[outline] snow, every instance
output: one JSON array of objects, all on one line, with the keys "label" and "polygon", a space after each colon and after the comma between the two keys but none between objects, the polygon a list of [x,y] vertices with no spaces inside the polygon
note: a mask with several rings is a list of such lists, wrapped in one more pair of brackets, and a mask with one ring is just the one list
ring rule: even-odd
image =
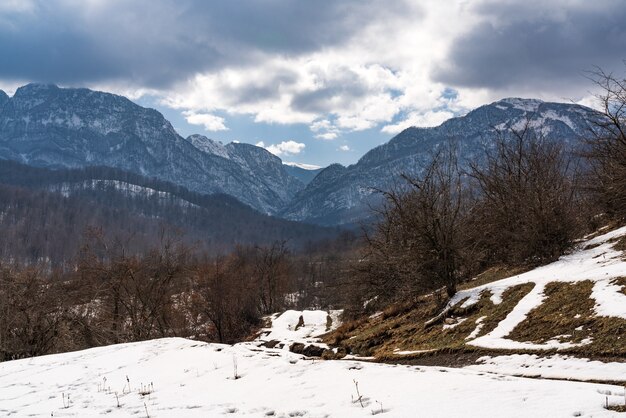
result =
[{"label": "snow", "polygon": [[[302,311],[288,310],[281,314],[276,314],[270,317],[271,323],[270,327],[262,330],[261,334],[260,341],[271,341],[276,340],[284,343],[286,348],[293,343],[302,343],[306,345],[314,344],[318,346],[327,347],[327,345],[320,343],[317,337],[334,329],[340,325],[339,317],[342,311],[338,310],[328,313],[324,311],[314,310],[306,310]],[[301,316],[305,325],[297,327]],[[328,319],[329,315],[331,320],[331,327],[327,328]]]},{"label": "snow", "polygon": [[[362,417],[380,413],[390,417],[479,417],[492,416],[523,417],[534,416],[567,417],[578,416],[609,417],[615,414],[602,408],[606,398],[613,404],[623,403],[624,389],[613,385],[517,378],[473,370],[391,365],[351,361],[313,361],[282,350],[260,349],[250,342],[231,346],[203,343],[177,338],[170,338],[137,343],[116,345],[75,352],[0,363],[0,416],[80,417],[104,416],[113,417],[142,416],[159,417],[267,416],[342,417]],[[138,392],[142,386],[153,390],[144,397]],[[363,405],[357,401],[356,381]],[[233,378],[236,361],[238,379]]]},{"label": "snow", "polygon": [[476,328],[464,339],[469,340],[476,338],[478,336],[484,325],[482,321],[486,318],[486,316],[482,316],[475,320],[476,326]]},{"label": "snow", "polygon": [[466,367],[468,369],[512,375],[561,379],[604,381],[613,382],[626,381],[626,362],[609,362],[593,361],[586,358],[579,358],[568,356],[556,355],[543,357],[538,355],[522,354],[514,354],[516,355],[498,356],[494,357],[486,356],[478,359],[479,364]]},{"label": "snow", "polygon": [[624,308],[626,305],[626,294],[620,291],[623,288],[612,281],[605,280],[595,282],[592,292],[592,296],[597,302],[595,309],[597,314],[601,316],[612,317],[617,317],[624,318]]},{"label": "snow", "polygon": [[516,109],[522,110],[528,112],[536,112],[538,108],[543,102],[543,101],[536,99],[509,98],[500,100],[500,103],[507,103],[511,105]]},{"label": "snow", "polygon": [[452,329],[456,327],[467,320],[467,318],[460,318],[455,322],[451,324],[447,324],[445,323],[443,324],[443,328],[444,330],[448,329]]},{"label": "snow", "polygon": [[210,139],[205,136],[201,135],[194,134],[189,136],[187,140],[198,149],[206,153],[215,155],[226,159],[230,159],[231,157],[227,149],[221,142]]},{"label": "snow", "polygon": [[393,354],[402,356],[418,354],[426,353],[436,351],[434,350],[401,350],[397,348],[393,350]]},{"label": "snow", "polygon": [[[452,299],[447,306],[453,306],[463,302],[461,306],[465,308],[477,303],[484,291],[491,292],[491,301],[495,304],[501,304],[503,292],[515,286],[528,283],[535,285],[531,291],[523,297],[504,320],[492,331],[486,335],[467,341],[468,344],[485,348],[502,349],[562,349],[575,347],[576,344],[554,340],[541,344],[514,341],[506,338],[516,326],[523,322],[531,311],[543,303],[545,298],[544,291],[547,284],[553,282],[576,282],[589,280],[594,282],[592,297],[595,301],[596,315],[626,319],[626,296],[614,282],[615,279],[626,275],[626,262],[622,259],[623,253],[613,249],[614,240],[626,234],[626,227],[622,227],[586,241],[573,253],[562,257],[557,261],[522,274],[459,292]],[[589,344],[589,339],[579,344]]]},{"label": "snow", "polygon": [[67,182],[54,185],[49,188],[50,191],[56,191],[60,193],[65,197],[69,197],[72,193],[78,189],[86,189],[113,188],[119,191],[125,192],[129,195],[134,196],[142,196],[147,197],[156,196],[161,199],[166,200],[176,200],[180,206],[189,207],[198,207],[197,205],[175,196],[170,193],[134,184],[116,180],[110,180],[92,179],[81,182],[71,183]]},{"label": "snow", "polygon": [[317,170],[323,167],[320,166],[311,164],[302,163],[290,162],[283,162],[283,164],[288,166],[297,167],[306,170]]},{"label": "snow", "polygon": [[562,115],[553,110],[549,110],[545,112],[544,113],[544,118],[547,119],[563,122],[565,124],[571,129],[575,132],[577,131],[576,125],[572,121],[567,115]]}]

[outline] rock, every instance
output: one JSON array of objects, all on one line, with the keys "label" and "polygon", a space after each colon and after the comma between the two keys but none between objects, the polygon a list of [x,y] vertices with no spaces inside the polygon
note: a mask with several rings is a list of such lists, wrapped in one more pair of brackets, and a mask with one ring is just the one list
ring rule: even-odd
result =
[{"label": "rock", "polygon": [[304,355],[308,357],[321,357],[325,351],[331,351],[322,347],[314,345],[306,345],[302,343],[293,343],[289,348],[291,352]]},{"label": "rock", "polygon": [[295,328],[296,332],[301,326],[302,328],[305,324],[304,323],[303,315],[300,315],[299,318],[298,322]]}]

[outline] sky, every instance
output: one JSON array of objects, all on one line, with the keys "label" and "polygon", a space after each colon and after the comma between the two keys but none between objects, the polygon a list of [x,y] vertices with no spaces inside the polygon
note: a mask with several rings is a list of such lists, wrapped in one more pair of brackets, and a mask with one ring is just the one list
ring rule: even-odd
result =
[{"label": "sky", "polygon": [[353,164],[369,149],[385,142],[409,126],[427,127],[504,97],[525,97],[593,105],[593,87],[585,73],[597,66],[624,75],[626,54],[626,10],[623,0],[300,0],[245,0],[231,1],[167,0],[0,0],[0,87],[11,95],[18,86],[31,82],[49,82],[68,87],[86,87],[124,95],[143,106],[159,109],[183,137],[197,132],[225,143],[235,141],[259,144],[286,161],[322,166],[332,163]]}]

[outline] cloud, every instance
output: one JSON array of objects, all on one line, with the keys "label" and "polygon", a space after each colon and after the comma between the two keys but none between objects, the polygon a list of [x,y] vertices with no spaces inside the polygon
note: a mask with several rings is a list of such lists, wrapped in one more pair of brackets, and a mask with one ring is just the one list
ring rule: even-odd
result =
[{"label": "cloud", "polygon": [[410,127],[432,127],[437,126],[454,116],[454,114],[445,110],[438,111],[430,111],[422,114],[415,112],[409,114],[406,118],[394,124],[385,125],[381,130],[381,132],[393,134],[396,134]]},{"label": "cloud", "polygon": [[0,68],[0,77],[69,83],[103,82],[123,79],[149,87],[172,86],[197,74],[229,66],[252,65],[270,55],[297,56],[345,41],[379,17],[393,10],[402,11],[403,1],[373,0],[364,8],[359,0],[302,2],[288,0],[220,2],[208,2],[200,0],[158,0],[114,1],[42,0],[20,1],[11,0],[0,6],[0,56],[9,57]]},{"label": "cloud", "polygon": [[346,152],[351,150],[349,146],[347,145],[341,145],[339,148],[339,150],[344,151]]},{"label": "cloud", "polygon": [[159,105],[178,110],[188,121],[212,130],[235,129],[241,115],[258,123],[287,125],[304,124],[310,128],[310,139],[331,141],[365,129],[392,135],[409,126],[432,126],[479,105],[507,96],[539,97],[545,100],[587,100],[591,86],[580,73],[596,64],[612,70],[625,57],[619,54],[626,50],[626,10],[618,0],[578,0],[530,1],[506,0],[367,0],[296,2],[288,0],[243,0],[236,2],[209,2],[198,0],[55,0],[7,0],[0,5],[0,56],[7,57],[0,66],[0,85],[12,89],[18,81],[50,81],[62,84],[95,87],[137,98],[148,93]]},{"label": "cloud", "polygon": [[298,167],[307,170],[316,170],[322,168],[321,166],[317,165],[309,164],[305,163],[287,162],[283,162],[284,165],[292,166],[294,167]]},{"label": "cloud", "polygon": [[304,143],[299,143],[292,140],[287,140],[289,141],[284,141],[277,144],[266,145],[263,141],[256,143],[256,146],[262,147],[277,156],[284,156],[295,155],[299,154],[303,151],[306,146]]},{"label": "cloud", "polygon": [[225,131],[229,129],[225,125],[225,119],[221,117],[215,115],[204,113],[196,113],[192,111],[184,111],[183,114],[188,123],[195,125],[203,125],[206,131]]},{"label": "cloud", "polygon": [[338,133],[336,132],[328,132],[324,133],[316,134],[315,137],[316,138],[324,140],[333,140],[337,138],[338,137]]},{"label": "cloud", "polygon": [[511,90],[537,92],[545,91],[566,96],[581,94],[590,87],[580,74],[596,65],[609,69],[620,66],[626,50],[626,9],[621,1],[599,0],[591,2],[564,0],[545,1],[535,0],[521,2],[489,0],[478,3],[473,10],[480,18],[479,22],[453,42],[446,58],[435,67],[433,75],[436,81],[461,87],[507,91]]}]

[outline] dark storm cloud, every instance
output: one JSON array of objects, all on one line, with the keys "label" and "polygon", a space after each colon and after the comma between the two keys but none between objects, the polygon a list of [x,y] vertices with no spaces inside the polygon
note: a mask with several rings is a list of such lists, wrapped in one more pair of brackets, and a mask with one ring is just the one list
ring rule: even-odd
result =
[{"label": "dark storm cloud", "polygon": [[255,103],[279,98],[281,88],[286,85],[290,85],[297,82],[298,76],[296,72],[285,69],[281,69],[275,71],[262,81],[252,82],[246,82],[234,88],[231,86],[222,86],[223,94],[230,97],[235,105]]},{"label": "dark storm cloud", "polygon": [[334,71],[331,79],[325,80],[322,86],[313,91],[308,92],[295,95],[291,102],[291,107],[296,110],[304,112],[319,113],[324,113],[330,108],[339,105],[340,107],[365,96],[370,92],[364,81],[359,78],[358,74],[344,67],[342,70]]},{"label": "dark storm cloud", "polygon": [[195,73],[228,65],[250,64],[268,54],[293,56],[345,41],[382,12],[402,11],[402,3],[349,1],[319,0],[311,1],[273,0],[206,1],[198,0],[155,0],[86,2],[38,0],[29,12],[0,12],[0,78],[80,83],[121,79],[153,87],[162,87],[186,78]]},{"label": "dark storm cloud", "polygon": [[558,89],[582,81],[581,74],[595,66],[616,70],[626,56],[626,8],[621,1],[606,1],[580,2],[563,0],[552,2],[498,2],[490,1],[481,5],[477,11],[487,20],[454,42],[445,64],[437,68],[433,75],[436,80],[456,86],[495,88],[525,87]]}]

